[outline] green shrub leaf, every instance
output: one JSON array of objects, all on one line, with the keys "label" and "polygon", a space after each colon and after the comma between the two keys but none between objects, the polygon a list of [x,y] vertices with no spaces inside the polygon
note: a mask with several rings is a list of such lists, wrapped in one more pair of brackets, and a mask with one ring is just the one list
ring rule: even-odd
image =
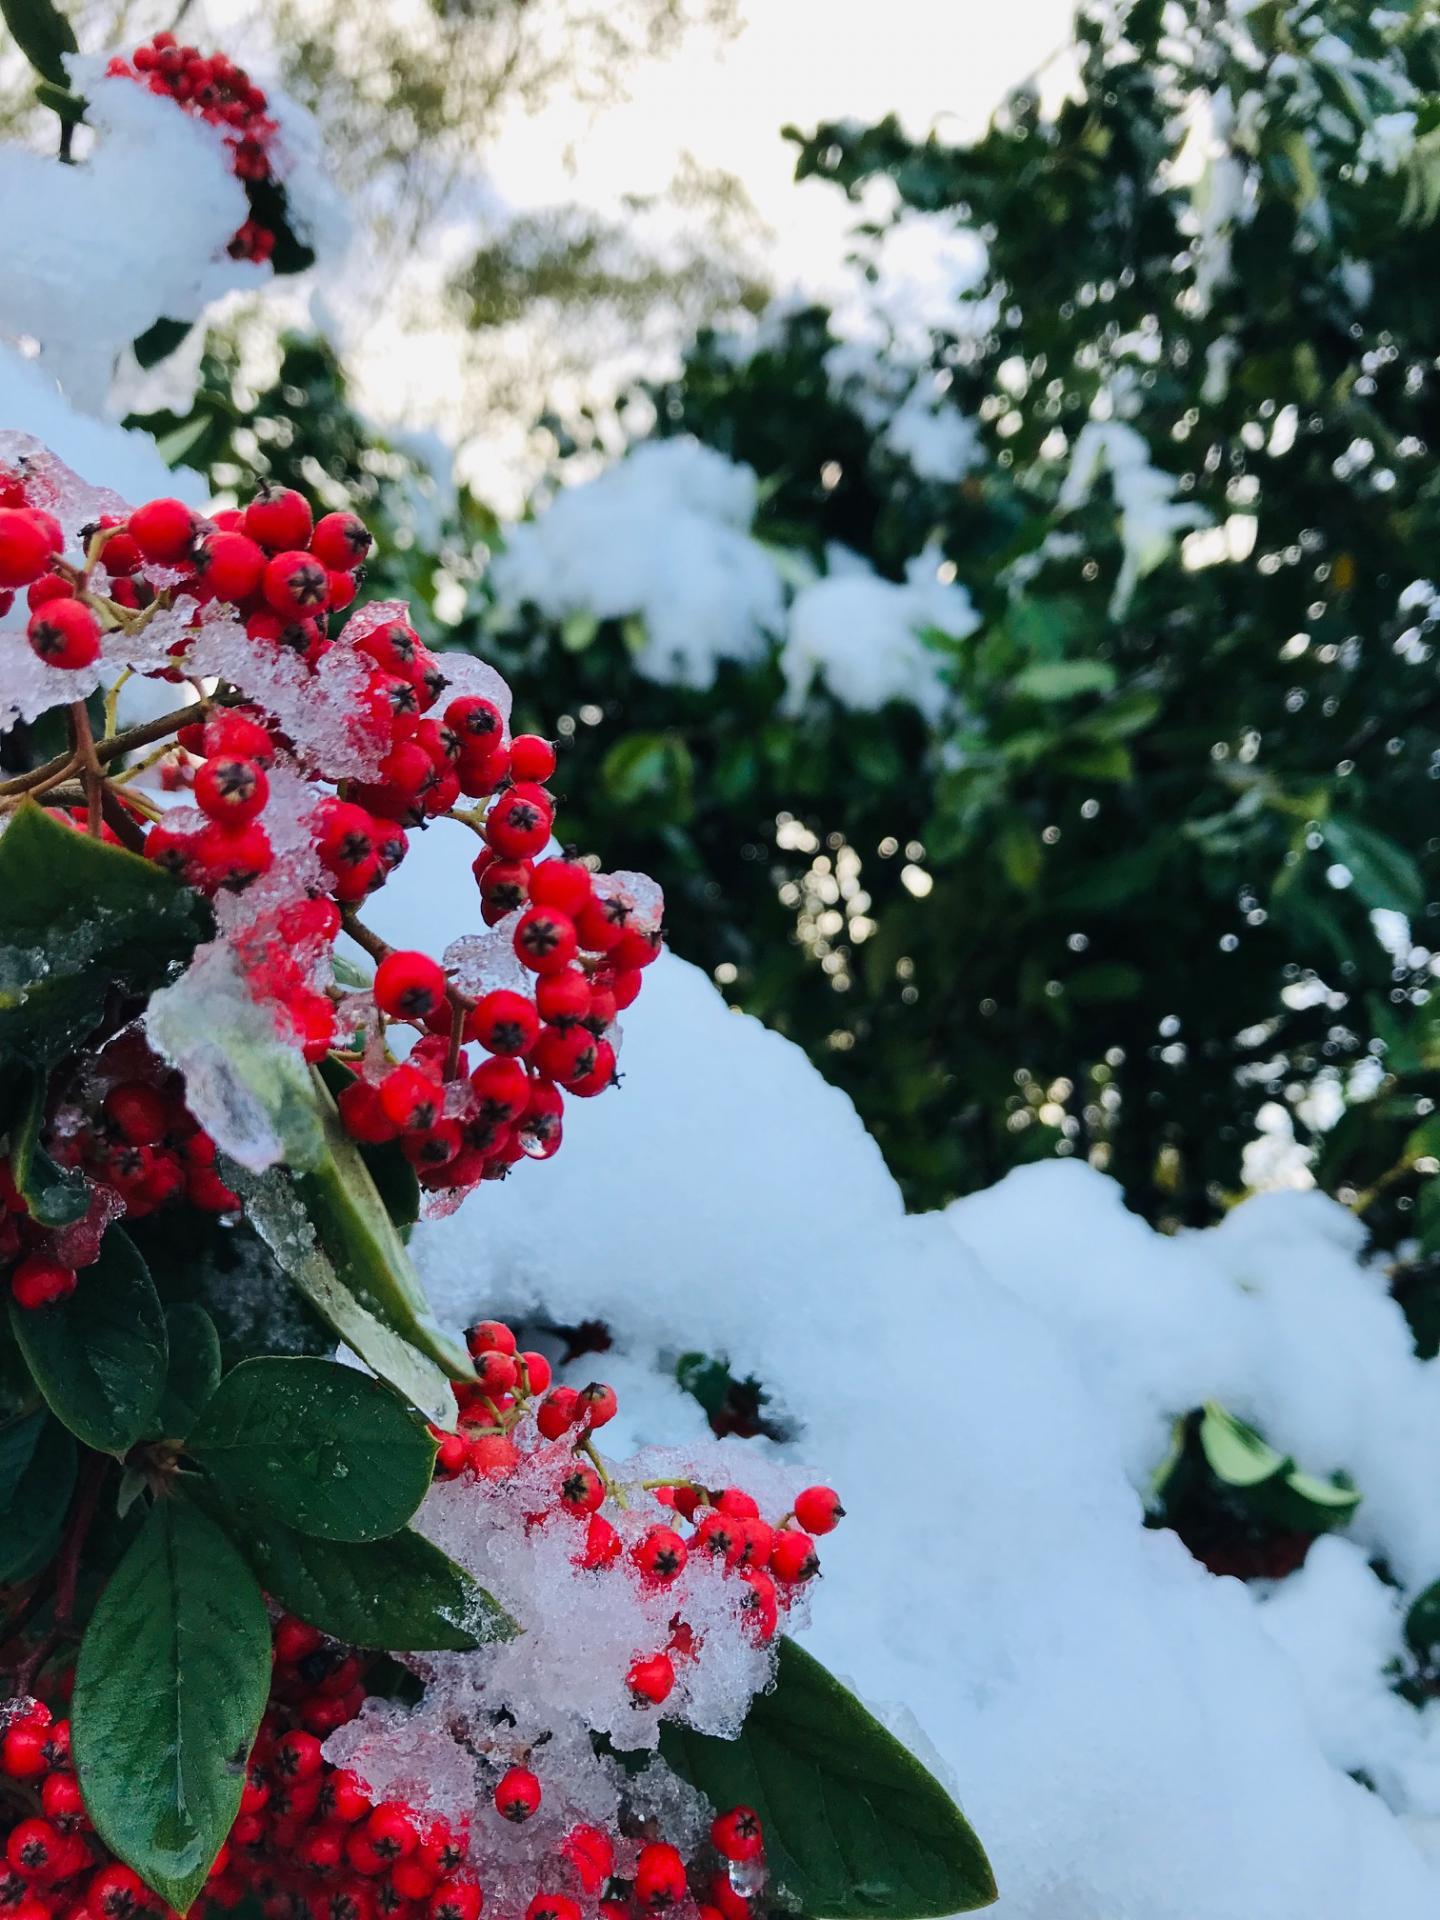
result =
[{"label": "green shrub leaf", "polygon": [[1214,1403],[1208,1403],[1204,1410],[1199,1429],[1200,1443],[1209,1467],[1223,1483],[1238,1488],[1250,1488],[1271,1480],[1290,1468],[1291,1461],[1271,1447],[1251,1428]]},{"label": "green shrub leaf", "polygon": [[121,1455],[151,1428],[166,1380],[168,1345],[165,1317],[147,1267],[126,1236],[113,1226],[106,1234],[98,1261],[81,1270],[76,1291],[58,1304],[30,1311],[11,1301],[11,1327],[37,1385],[57,1417],[86,1445]]},{"label": "green shrub leaf", "polygon": [[436,1445],[389,1387],[353,1368],[325,1359],[258,1357],[241,1363],[222,1380],[189,1438],[187,1450],[226,1497],[307,1534],[338,1541],[372,1541],[397,1531],[417,1508],[431,1481]]},{"label": "green shrub leaf", "polygon": [[27,1203],[31,1218],[44,1227],[61,1227],[73,1224],[85,1216],[91,1200],[91,1185],[78,1170],[60,1168],[40,1146],[39,1135],[43,1124],[47,1075],[40,1071],[29,1075],[30,1087],[19,1119],[11,1130],[10,1167],[15,1184]]},{"label": "green shrub leaf", "polygon": [[0,1052],[40,1066],[57,1057],[94,1027],[112,991],[141,992],[159,986],[209,932],[210,910],[200,896],[142,857],[84,835],[26,800],[0,838],[0,897],[5,903],[0,938]]},{"label": "green shrub leaf", "polygon": [[42,1407],[0,1425],[0,1584],[15,1578],[37,1558],[47,1559],[58,1541],[76,1475],[76,1448],[71,1434]]},{"label": "green shrub leaf", "polygon": [[993,1875],[980,1842],[945,1789],[819,1662],[791,1641],[781,1641],[777,1687],[755,1699],[739,1739],[728,1742],[668,1723],[661,1729],[660,1752],[669,1765],[721,1807],[744,1803],[757,1809],[764,1823],[768,1864],[780,1902],[815,1920],[921,1920],[984,1907],[998,1897]]},{"label": "green shrub leaf", "polygon": [[208,1312],[195,1302],[178,1302],[165,1308],[169,1353],[165,1385],[153,1423],[153,1436],[184,1440],[220,1382],[222,1361],[219,1334]]},{"label": "green shrub leaf", "polygon": [[213,1522],[187,1503],[171,1499],[156,1504],[101,1595],[80,1648],[72,1712],[75,1757],[86,1808],[102,1840],[162,1898],[182,1913],[193,1902],[238,1811],[247,1757],[261,1718],[270,1682],[270,1635],[264,1601],[244,1558]]},{"label": "green shrub leaf", "polygon": [[0,11],[15,42],[36,72],[56,86],[64,88],[68,83],[62,55],[78,50],[75,34],[66,16],[49,0],[0,0]]},{"label": "green shrub leaf", "polygon": [[356,1543],[317,1539],[236,1506],[228,1510],[228,1522],[266,1593],[290,1612],[339,1639],[358,1646],[393,1651],[469,1651],[484,1643],[513,1637],[517,1625],[486,1591],[423,1536],[407,1528],[379,1541]]}]

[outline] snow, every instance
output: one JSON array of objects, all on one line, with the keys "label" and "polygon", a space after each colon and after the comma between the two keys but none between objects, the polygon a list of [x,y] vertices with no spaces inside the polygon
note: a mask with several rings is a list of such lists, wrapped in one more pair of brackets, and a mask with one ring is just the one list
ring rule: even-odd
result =
[{"label": "snow", "polygon": [[633,663],[635,671],[654,681],[704,689],[713,683],[719,660],[761,660],[784,615],[781,584],[775,565],[748,533],[757,501],[754,471],[688,439],[647,443],[595,478],[562,490],[540,519],[508,529],[505,547],[493,562],[490,578],[499,600],[515,609],[530,603],[548,618],[561,621],[580,613],[601,620],[634,618],[643,623],[644,639]]},{"label": "snow", "polygon": [[1180,531],[1207,526],[1209,517],[1198,507],[1175,500],[1176,478],[1153,466],[1145,439],[1122,419],[1093,419],[1085,423],[1077,436],[1058,502],[1061,511],[1077,509],[1089,498],[1102,472],[1108,475],[1118,518],[1123,560],[1111,600],[1112,614],[1122,615],[1139,581],[1167,558]]},{"label": "snow", "polygon": [[[1327,1542],[1299,1586],[1268,1598],[1205,1572],[1170,1534],[1145,1530],[1138,1489],[1163,1452],[1168,1418],[1211,1395],[1259,1422],[1314,1473],[1345,1464],[1364,1493],[1353,1537],[1384,1546],[1408,1590],[1440,1571],[1426,1479],[1434,1369],[1409,1357],[1398,1313],[1359,1256],[1355,1223],[1317,1195],[1251,1200],[1217,1231],[1167,1241],[1126,1213],[1113,1184],[1065,1162],[1033,1168],[940,1216],[912,1217],[852,1108],[789,1043],[726,1007],[702,974],[665,956],[627,1019],[627,1086],[567,1117],[567,1147],[544,1180],[484,1188],[447,1220],[420,1226],[412,1243],[438,1313],[604,1317],[617,1338],[604,1366],[623,1396],[611,1452],[660,1437],[682,1446],[706,1435],[699,1409],[676,1392],[672,1363],[687,1348],[717,1353],[763,1380],[797,1439],[720,1442],[742,1478],[752,1459],[800,1463],[839,1487],[851,1517],[829,1541],[808,1644],[880,1707],[908,1708],[943,1759],[993,1857],[1003,1920],[1418,1920],[1434,1911],[1436,1877],[1411,1836],[1439,1813],[1429,1785],[1428,1735],[1390,1707],[1380,1664],[1395,1644],[1393,1612],[1354,1545]],[[445,880],[454,849],[432,832],[372,905],[379,931],[436,947],[462,929]],[[1348,1747],[1334,1690],[1343,1682],[1369,1706]],[[1330,1636],[1326,1585],[1362,1633]],[[1381,1795],[1345,1776],[1358,1751]]]},{"label": "snow", "polygon": [[[6,209],[0,256],[0,339],[40,341],[43,361],[75,404],[89,413],[103,413],[113,370],[120,353],[159,318],[190,319],[231,288],[262,284],[262,269],[226,258],[228,240],[248,216],[244,189],[228,170],[222,141],[209,129],[125,77],[106,77],[102,62],[75,57],[69,62],[74,85],[85,94],[96,135],[93,151],[73,167],[13,146],[0,147],[0,202]],[[104,297],[97,297],[94,282],[98,258],[103,260]],[[155,209],[153,218],[136,218],[136,209]]]},{"label": "snow", "polygon": [[912,704],[932,725],[939,721],[951,700],[944,674],[946,656],[942,642],[931,646],[922,636],[927,627],[957,642],[969,637],[981,622],[964,587],[941,580],[939,553],[929,549],[910,563],[905,584],[892,583],[870,573],[850,570],[823,578],[801,589],[793,603],[781,659],[791,711],[799,711],[814,679],[819,679],[843,705],[867,711],[896,700]]}]

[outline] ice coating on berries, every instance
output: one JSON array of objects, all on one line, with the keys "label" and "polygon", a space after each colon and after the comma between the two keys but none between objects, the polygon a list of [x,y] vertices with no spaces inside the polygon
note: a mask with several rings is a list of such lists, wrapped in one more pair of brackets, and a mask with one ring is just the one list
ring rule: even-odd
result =
[{"label": "ice coating on berries", "polygon": [[145,1018],[146,1032],[159,1054],[183,1074],[190,1110],[229,1157],[255,1173],[281,1162],[304,1166],[317,1156],[319,1139],[307,1072],[298,1049],[284,1041],[271,1010],[255,998],[230,945],[216,941],[199,949],[179,980],[152,995]]}]

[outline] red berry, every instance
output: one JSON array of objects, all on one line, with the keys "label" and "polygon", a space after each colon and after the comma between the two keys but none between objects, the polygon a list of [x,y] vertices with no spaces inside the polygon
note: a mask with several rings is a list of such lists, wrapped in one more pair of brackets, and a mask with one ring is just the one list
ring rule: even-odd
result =
[{"label": "red berry", "polygon": [[11,1291],[18,1305],[23,1309],[36,1310],[51,1306],[70,1295],[76,1288],[78,1276],[75,1269],[64,1265],[48,1256],[36,1253],[21,1260],[11,1273]]},{"label": "red berry", "polygon": [[471,1076],[471,1086],[479,1101],[479,1119],[493,1125],[513,1123],[527,1111],[531,1084],[524,1068],[519,1061],[501,1055],[497,1055],[483,1061]]},{"label": "red berry", "polygon": [[141,1082],[123,1082],[111,1089],[104,1099],[103,1108],[106,1117],[126,1142],[138,1145],[153,1145],[164,1136],[172,1117],[172,1106],[156,1088]]},{"label": "red berry", "polygon": [[194,848],[194,861],[203,886],[239,890],[268,870],[273,862],[273,849],[264,828],[254,823],[231,829],[216,822],[199,835]]},{"label": "red berry", "polygon": [[589,869],[580,862],[552,856],[538,864],[532,877],[531,898],[535,903],[556,907],[573,918],[591,901],[593,878]]},{"label": "red berry", "polygon": [[308,544],[312,531],[312,512],[304,497],[294,490],[266,486],[244,511],[244,529],[252,540],[273,551],[301,549]]},{"label": "red berry", "polygon": [[516,1470],[520,1462],[519,1450],[508,1434],[500,1433],[479,1434],[470,1444],[469,1463],[479,1478],[495,1480],[504,1478]]},{"label": "red berry", "polygon": [[510,913],[524,906],[527,900],[531,870],[529,861],[506,861],[489,858],[483,867],[479,864],[482,856],[478,856],[474,868],[479,886],[486,923],[493,925]]},{"label": "red berry", "polygon": [[275,1763],[278,1770],[286,1780],[307,1780],[318,1775],[324,1763],[320,1743],[312,1735],[297,1729],[283,1734],[275,1745]]},{"label": "red berry", "polygon": [[617,1009],[622,1012],[631,1005],[638,996],[643,984],[642,974],[638,970],[630,969],[616,973],[611,989],[614,996]]},{"label": "red berry", "polygon": [[744,1545],[742,1527],[744,1522],[711,1509],[701,1517],[692,1542],[695,1548],[732,1567],[739,1564]]},{"label": "red berry", "polygon": [[309,543],[310,551],[329,569],[337,571],[351,571],[365,560],[373,544],[372,536],[357,515],[347,512],[336,512],[324,516],[316,525]]},{"label": "red berry", "polygon": [[517,1765],[507,1770],[494,1790],[494,1803],[501,1816],[515,1824],[523,1824],[536,1812],[541,1803],[541,1785],[534,1773]]},{"label": "red berry", "polygon": [[551,1364],[543,1355],[534,1351],[526,1351],[519,1356],[523,1369],[525,1390],[532,1395],[543,1395],[549,1387],[552,1376]]},{"label": "red berry", "polygon": [[775,1582],[766,1571],[748,1566],[739,1570],[737,1577],[748,1590],[742,1602],[742,1618],[753,1640],[760,1645],[767,1644],[774,1636],[778,1626],[778,1602]]},{"label": "red berry", "polygon": [[519,1379],[519,1364],[515,1355],[491,1349],[474,1353],[474,1363],[477,1380],[483,1393],[491,1399],[512,1392]]},{"label": "red berry", "polygon": [[343,1088],[336,1102],[341,1121],[350,1137],[364,1144],[381,1144],[395,1139],[399,1130],[386,1111],[377,1087],[366,1081],[358,1079]]},{"label": "red berry", "polygon": [[245,825],[263,810],[269,798],[269,783],[263,768],[255,761],[230,755],[216,755],[197,767],[194,778],[194,795],[197,805],[213,820],[232,826]]},{"label": "red berry", "polygon": [[825,1485],[804,1488],[794,1499],[794,1513],[801,1527],[811,1535],[824,1535],[834,1530],[845,1511],[836,1492]]},{"label": "red berry", "polygon": [[580,1824],[571,1829],[562,1844],[561,1851],[576,1871],[584,1891],[593,1897],[612,1876],[615,1862],[614,1846],[608,1834],[601,1828],[592,1825]]},{"label": "red berry", "polygon": [[329,584],[325,568],[310,554],[298,550],[277,554],[264,568],[263,581],[264,598],[276,612],[288,618],[303,618],[322,610],[328,602]]},{"label": "red berry", "polygon": [[0,588],[13,589],[27,586],[46,569],[52,553],[59,550],[45,521],[27,508],[0,508]]},{"label": "red berry", "polygon": [[653,1584],[667,1584],[679,1576],[685,1566],[688,1555],[687,1543],[669,1527],[657,1526],[651,1528],[632,1549],[631,1558],[647,1581]]},{"label": "red berry", "polygon": [[503,737],[504,721],[500,709],[479,695],[459,696],[448,704],[444,711],[444,722],[463,740],[472,746],[479,745],[487,752],[498,748]]},{"label": "red berry", "polygon": [[256,592],[266,568],[266,556],[254,540],[239,532],[216,532],[203,539],[196,550],[195,563],[200,582],[217,598],[234,602],[246,600]]},{"label": "red berry", "polygon": [[618,1411],[618,1400],[613,1388],[603,1383],[591,1382],[581,1392],[579,1397],[586,1424],[591,1430],[608,1423]]},{"label": "red berry", "polygon": [[500,798],[492,807],[484,822],[484,836],[488,844],[502,857],[517,859],[531,856],[543,850],[550,837],[553,821],[553,810],[540,792],[518,792],[513,790]]},{"label": "red berry", "polygon": [[166,497],[145,503],[130,514],[126,523],[128,531],[146,560],[156,564],[174,565],[187,559],[195,531],[195,518],[190,508],[177,499]]},{"label": "red berry", "polygon": [[27,629],[29,644],[39,658],[52,666],[75,670],[91,665],[100,653],[100,626],[94,612],[81,601],[68,597],[48,600],[32,613]]},{"label": "red berry", "polygon": [[441,1882],[430,1896],[427,1920],[478,1920],[482,1905],[481,1889],[470,1882],[449,1879]]},{"label": "red berry", "polygon": [[466,1025],[466,1038],[473,1039],[493,1053],[510,1056],[520,1056],[528,1052],[538,1037],[541,1022],[534,1003],[514,990],[496,989],[483,996],[472,1012]]},{"label": "red berry", "polygon": [[[536,984],[536,1006],[540,1015],[545,1021],[561,1026],[584,1020],[590,1012],[592,992],[585,975],[575,967],[568,967],[562,971],[541,975]],[[536,873],[537,878],[545,869],[541,866]]]},{"label": "red berry", "polygon": [[515,780],[543,782],[553,774],[556,764],[556,755],[552,745],[541,737],[533,735],[516,735],[510,743],[511,770]]},{"label": "red berry", "polygon": [[537,1411],[537,1425],[542,1436],[549,1440],[556,1440],[581,1420],[584,1410],[579,1394],[572,1388],[560,1386],[548,1393]]},{"label": "red berry", "polygon": [[595,1469],[584,1461],[576,1460],[567,1469],[558,1489],[559,1502],[566,1511],[577,1517],[584,1517],[596,1511],[604,1501],[604,1485]]},{"label": "red berry", "polygon": [[598,1095],[616,1082],[616,1059],[613,1047],[605,1038],[594,1041],[594,1057],[590,1070],[579,1078],[569,1082],[569,1091],[577,1097],[587,1098]]},{"label": "red berry", "polygon": [[[70,583],[59,575],[49,573],[34,581],[29,587],[26,594],[27,603],[32,611],[49,601],[72,597],[72,588]],[[8,599],[13,600],[13,595],[7,595]]]},{"label": "red berry", "polygon": [[575,1563],[589,1571],[613,1564],[621,1555],[623,1543],[618,1532],[605,1516],[597,1511],[590,1515],[583,1549],[575,1558]]},{"label": "red berry", "polygon": [[684,1862],[678,1850],[668,1843],[654,1842],[643,1846],[636,1864],[633,1883],[636,1902],[645,1912],[660,1913],[678,1905],[685,1899],[687,1886]]},{"label": "red berry", "polygon": [[639,970],[655,962],[664,947],[659,930],[645,930],[627,927],[620,939],[609,951],[611,963],[620,971]]},{"label": "red berry", "polygon": [[633,1695],[637,1706],[647,1703],[659,1705],[670,1695],[675,1683],[674,1666],[668,1655],[661,1653],[633,1663],[626,1676],[626,1685]]},{"label": "red berry", "polygon": [[252,760],[267,768],[274,760],[275,742],[266,727],[248,715],[234,710],[226,710],[212,716],[204,725],[201,750],[206,755],[229,755]]},{"label": "red berry", "polygon": [[557,973],[569,966],[577,951],[578,944],[575,923],[558,909],[532,905],[522,916],[515,929],[513,947],[523,965],[540,974]]},{"label": "red berry", "polygon": [[746,1862],[758,1858],[763,1851],[763,1829],[760,1818],[753,1808],[739,1804],[716,1817],[711,1826],[711,1840],[717,1852],[729,1862]]},{"label": "red berry", "polygon": [[801,1583],[815,1576],[819,1570],[819,1562],[814,1543],[806,1533],[786,1528],[775,1536],[770,1556],[770,1567],[776,1579],[786,1584]]},{"label": "red berry", "polygon": [[442,969],[432,958],[418,951],[391,952],[380,963],[375,976],[374,995],[379,1008],[388,1016],[408,1020],[423,1020],[446,1004],[446,980]]},{"label": "red berry", "polygon": [[13,1870],[28,1881],[43,1881],[53,1876],[63,1845],[62,1837],[50,1821],[37,1818],[28,1818],[20,1821],[10,1832],[5,1849],[6,1859]]},{"label": "red berry", "polygon": [[541,1892],[536,1894],[527,1907],[524,1920],[581,1920],[581,1909],[578,1902],[566,1895]]},{"label": "red berry", "polygon": [[714,1503],[719,1511],[735,1518],[753,1518],[759,1515],[759,1505],[753,1497],[739,1488],[729,1487],[719,1491]]},{"label": "red berry", "polygon": [[414,1851],[418,1837],[409,1809],[394,1802],[384,1802],[373,1809],[366,1822],[364,1831],[375,1850],[387,1861],[402,1859]]},{"label": "red berry", "polygon": [[442,1095],[439,1084],[414,1066],[403,1064],[392,1069],[380,1083],[380,1096],[385,1115],[402,1131],[425,1131],[432,1127],[441,1114]]}]

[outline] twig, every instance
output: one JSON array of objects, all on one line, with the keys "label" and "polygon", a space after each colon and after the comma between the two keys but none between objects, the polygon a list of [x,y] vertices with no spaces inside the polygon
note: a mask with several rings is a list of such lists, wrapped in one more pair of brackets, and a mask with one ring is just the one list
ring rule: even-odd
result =
[{"label": "twig", "polygon": [[16,1690],[21,1696],[27,1694],[63,1634],[72,1625],[81,1556],[97,1507],[100,1493],[110,1462],[107,1456],[91,1453],[87,1459],[66,1525],[57,1564],[55,1611],[50,1628],[17,1671]]}]

